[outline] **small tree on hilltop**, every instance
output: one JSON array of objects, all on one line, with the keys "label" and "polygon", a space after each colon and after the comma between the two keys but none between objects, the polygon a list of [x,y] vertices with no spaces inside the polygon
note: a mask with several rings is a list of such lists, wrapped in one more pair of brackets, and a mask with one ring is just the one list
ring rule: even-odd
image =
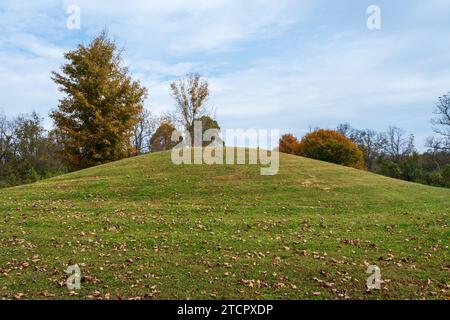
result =
[{"label": "small tree on hilltop", "polygon": [[122,66],[122,60],[115,43],[108,39],[107,34],[103,32],[87,46],[79,45],[77,50],[66,53],[65,58],[69,61],[62,66],[62,74],[53,72],[53,79],[60,87],[60,91],[65,93],[65,97],[59,101],[58,109],[52,112],[51,116],[55,123],[57,134],[63,147],[63,154],[66,162],[73,169],[78,169],[120,159],[129,156],[133,151],[131,140],[134,126],[138,123],[144,100],[148,91],[130,77],[128,69]]},{"label": "small tree on hilltop", "polygon": [[160,151],[169,150],[176,146],[178,142],[174,142],[171,140],[173,131],[177,130],[173,125],[167,122],[163,122],[158,128],[151,138],[150,141],[150,147],[152,152],[156,152]]},{"label": "small tree on hilltop", "polygon": [[194,121],[209,114],[206,104],[209,94],[209,86],[207,81],[203,79],[199,74],[192,73],[186,75],[186,77],[175,82],[171,83],[170,87],[172,96],[176,103],[176,110],[175,115],[178,121],[190,134],[193,138],[193,129]]},{"label": "small tree on hilltop", "polygon": [[[202,126],[202,138],[206,131],[213,129],[216,129],[219,134],[221,129],[217,121],[212,118],[208,116],[203,116],[195,120],[200,122]],[[223,141],[217,141],[211,140],[213,141],[202,141],[202,146],[204,147],[209,145],[214,142],[218,144],[223,144]],[[194,127],[190,127],[188,131],[190,132],[194,132]],[[195,137],[191,135],[192,139]]]},{"label": "small tree on hilltop", "polygon": [[294,135],[290,134],[285,134],[280,138],[279,143],[279,152],[291,154],[295,154],[298,152],[299,146],[299,142],[298,140]]},{"label": "small tree on hilltop", "polygon": [[301,141],[298,148],[298,154],[306,157],[352,167],[359,169],[364,169],[364,157],[362,152],[356,145],[343,135],[336,131],[320,129],[307,134]]}]

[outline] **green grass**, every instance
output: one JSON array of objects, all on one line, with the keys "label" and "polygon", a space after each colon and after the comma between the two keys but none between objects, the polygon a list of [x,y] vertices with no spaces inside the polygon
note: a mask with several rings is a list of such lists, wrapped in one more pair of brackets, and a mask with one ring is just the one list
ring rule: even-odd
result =
[{"label": "green grass", "polygon": [[[430,187],[391,179],[362,171],[289,155],[281,155],[279,175],[262,177],[258,166],[250,165],[221,166],[189,165],[174,166],[170,160],[170,153],[164,152],[129,159],[61,176],[30,185],[0,190],[0,295],[6,299],[119,299],[349,299],[446,299],[449,295],[449,259],[448,252],[450,204],[450,190]],[[81,290],[72,292],[64,285],[66,267],[77,263],[81,268],[83,278]],[[383,279],[382,290],[366,292],[367,265],[379,265]]]}]

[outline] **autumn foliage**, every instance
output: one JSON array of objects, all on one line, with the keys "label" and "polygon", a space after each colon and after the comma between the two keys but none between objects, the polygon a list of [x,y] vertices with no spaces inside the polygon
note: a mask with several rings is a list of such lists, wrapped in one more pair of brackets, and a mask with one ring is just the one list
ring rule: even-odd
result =
[{"label": "autumn foliage", "polygon": [[176,146],[177,142],[172,141],[172,134],[176,129],[172,124],[168,123],[162,123],[158,128],[155,133],[152,137],[150,141],[150,147],[152,151],[152,152],[156,152],[160,151],[169,150]]},{"label": "autumn foliage", "polygon": [[297,138],[294,135],[290,134],[284,134],[279,141],[279,151],[283,153],[293,154],[297,154],[299,146],[299,142]]},{"label": "autumn foliage", "polygon": [[336,131],[320,129],[305,135],[299,144],[297,154],[306,157],[338,164],[360,169],[364,169],[364,157],[362,152],[356,145],[343,135]]},{"label": "autumn foliage", "polygon": [[147,93],[146,89],[130,77],[128,70],[123,64],[120,54],[114,42],[110,41],[104,32],[87,46],[80,45],[77,50],[66,53],[67,63],[63,65],[61,73],[53,72],[53,79],[65,96],[59,101],[59,107],[50,114],[56,125],[56,132],[63,149],[64,160],[71,169],[80,169],[127,157],[134,152],[131,143],[131,137],[134,126],[138,123],[143,107],[143,103]]}]

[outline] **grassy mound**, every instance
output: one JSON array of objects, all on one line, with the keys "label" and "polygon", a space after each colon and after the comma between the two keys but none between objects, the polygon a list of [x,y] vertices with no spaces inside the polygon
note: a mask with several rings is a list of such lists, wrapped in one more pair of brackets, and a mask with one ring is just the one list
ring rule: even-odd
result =
[{"label": "grassy mound", "polygon": [[[61,298],[220,299],[330,299],[421,298],[436,299],[448,297],[448,251],[450,204],[450,190],[424,186],[386,178],[362,171],[284,154],[280,155],[280,170],[277,176],[261,176],[259,166],[247,165],[219,166],[195,165],[172,165],[168,151],[129,159],[65,175],[30,185],[0,190],[0,294],[7,299]],[[66,267],[78,263],[82,273],[81,290],[69,291],[65,285]],[[366,292],[367,265],[377,265],[381,268],[382,290]]]}]

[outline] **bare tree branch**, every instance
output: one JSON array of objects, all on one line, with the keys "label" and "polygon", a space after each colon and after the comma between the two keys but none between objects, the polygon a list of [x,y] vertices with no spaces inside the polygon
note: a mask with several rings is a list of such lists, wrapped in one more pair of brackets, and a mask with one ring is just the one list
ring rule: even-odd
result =
[{"label": "bare tree branch", "polygon": [[193,126],[194,120],[204,116],[208,115],[208,109],[206,103],[209,96],[209,86],[207,81],[202,79],[202,77],[198,74],[193,73],[185,75],[186,77],[170,84],[171,93],[176,103],[176,116],[178,121],[183,126],[185,130],[189,132]]}]

